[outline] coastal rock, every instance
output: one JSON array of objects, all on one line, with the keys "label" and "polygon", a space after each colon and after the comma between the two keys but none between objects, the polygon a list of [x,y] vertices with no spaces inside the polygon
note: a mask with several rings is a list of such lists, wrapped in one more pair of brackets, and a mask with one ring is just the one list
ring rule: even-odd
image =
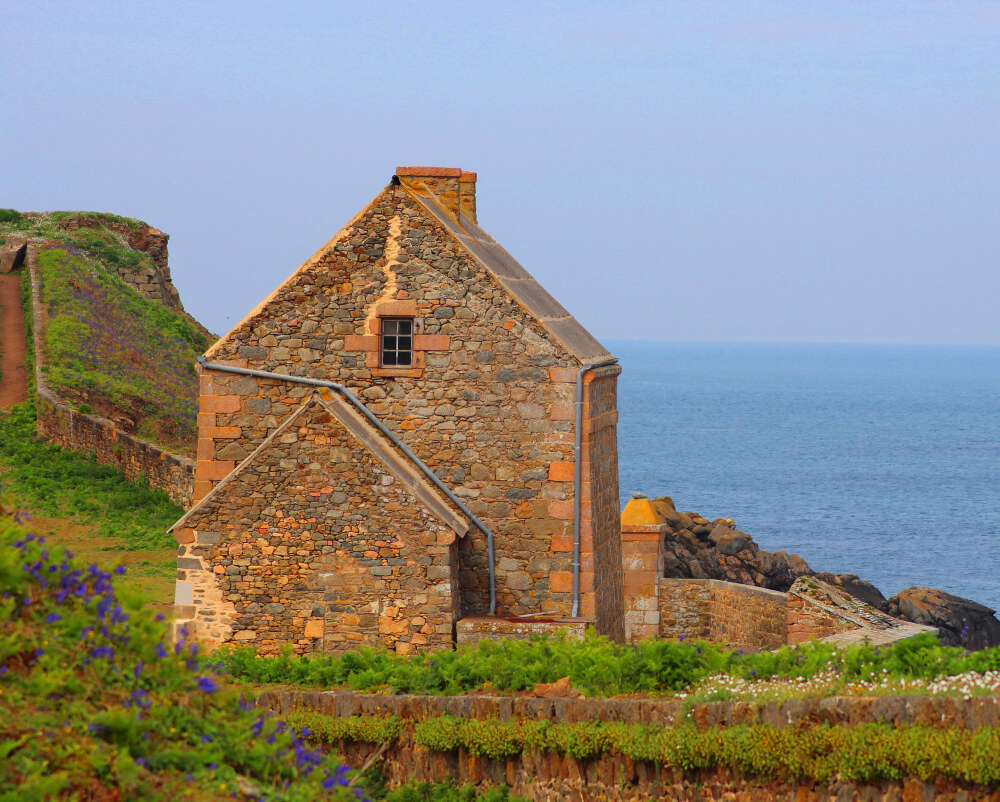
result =
[{"label": "coastal rock", "polygon": [[994,616],[995,611],[985,605],[938,590],[924,587],[910,587],[888,600],[883,607],[885,612],[908,621],[937,627],[940,633],[939,638],[943,644],[974,650],[1000,645],[1000,622]]},{"label": "coastal rock", "polygon": [[670,497],[661,497],[653,500],[652,504],[659,518],[667,524],[666,543],[665,577],[711,578],[787,591],[799,576],[814,573],[806,562],[799,557],[781,552],[770,553],[761,550],[749,535],[736,529],[732,519],[718,519],[711,523],[696,513],[678,513]]},{"label": "coastal rock", "polygon": [[888,600],[873,584],[851,573],[834,574],[813,571],[805,560],[794,554],[762,551],[749,535],[738,530],[731,519],[717,519],[711,523],[695,512],[678,513],[670,497],[661,497],[651,501],[658,516],[666,525],[664,576],[670,578],[710,578],[787,592],[799,577],[810,575],[889,615],[911,622],[939,628],[941,643],[973,649],[980,649],[1000,644],[1000,624],[989,607],[938,590],[917,587],[911,588]]}]

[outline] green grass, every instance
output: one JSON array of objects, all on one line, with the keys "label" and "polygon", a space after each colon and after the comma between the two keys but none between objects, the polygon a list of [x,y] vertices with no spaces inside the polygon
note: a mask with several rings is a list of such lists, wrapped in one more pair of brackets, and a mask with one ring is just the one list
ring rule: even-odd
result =
[{"label": "green grass", "polygon": [[1000,728],[984,728],[973,731],[959,728],[915,726],[897,727],[879,722],[852,726],[807,724],[792,728],[757,724],[698,728],[692,722],[670,727],[614,722],[563,723],[546,720],[463,719],[444,715],[406,723],[401,718],[363,715],[339,719],[317,713],[294,713],[285,718],[297,728],[309,730],[311,740],[335,746],[347,741],[392,746],[406,727],[412,727],[414,742],[434,752],[452,752],[463,749],[479,757],[499,761],[515,759],[527,751],[563,755],[587,762],[610,754],[689,773],[726,769],[747,779],[809,781],[825,784],[835,780],[871,783],[915,777],[925,781],[943,779],[1000,788]]},{"label": "green grass", "polygon": [[162,490],[150,489],[147,483],[127,481],[115,468],[98,464],[93,458],[48,443],[36,437],[34,403],[29,401],[0,416],[0,467],[6,469],[1,480],[5,493],[17,499],[18,503],[41,514],[74,518],[95,524],[100,535],[120,539],[125,549],[138,550],[173,547],[175,543],[167,530],[183,513],[183,509],[169,498]]},{"label": "green grass", "polygon": [[990,728],[973,731],[955,728],[897,727],[887,724],[861,724],[853,726],[808,725],[796,728],[764,725],[698,728],[691,724],[674,727],[595,722],[564,724],[547,721],[484,719],[472,720],[443,717],[422,720],[415,725],[415,742],[434,751],[452,751],[460,748],[493,760],[509,760],[528,750],[566,755],[588,761],[609,753],[690,773],[725,768],[747,779],[809,781],[825,784],[835,780],[871,783],[914,777],[926,781],[942,779],[1000,788],[1000,729]]}]

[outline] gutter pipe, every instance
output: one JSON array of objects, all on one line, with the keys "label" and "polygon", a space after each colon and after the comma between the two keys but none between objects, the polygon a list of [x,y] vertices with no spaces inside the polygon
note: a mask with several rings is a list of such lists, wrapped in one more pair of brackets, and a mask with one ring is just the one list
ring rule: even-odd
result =
[{"label": "gutter pipe", "polygon": [[[494,616],[496,607],[495,558],[493,533],[483,523],[431,470],[344,385],[338,383],[304,377],[299,377],[208,362],[202,354],[196,359],[203,368],[236,374],[307,385],[328,388],[337,392],[357,409],[370,422],[410,459],[438,489],[476,525],[487,537],[489,567],[489,614]],[[578,376],[578,389],[580,384]]]},{"label": "gutter pipe", "polygon": [[581,523],[582,505],[581,496],[582,474],[581,458],[582,450],[583,386],[583,378],[586,373],[599,368],[618,364],[617,358],[596,363],[583,365],[576,374],[576,410],[574,452],[575,458],[574,483],[574,534],[573,557],[573,598],[571,615],[576,618],[579,614],[580,600],[581,536]]}]

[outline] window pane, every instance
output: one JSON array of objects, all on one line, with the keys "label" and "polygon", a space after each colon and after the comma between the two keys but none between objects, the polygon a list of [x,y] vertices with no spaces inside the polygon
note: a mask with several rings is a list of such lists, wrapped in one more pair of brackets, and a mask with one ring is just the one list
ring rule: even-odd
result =
[{"label": "window pane", "polygon": [[383,336],[383,340],[382,345],[383,350],[389,350],[393,351],[397,349],[397,336]]},{"label": "window pane", "polygon": [[407,366],[411,365],[412,359],[412,353],[409,351],[403,351],[398,354],[398,365],[403,365]]},{"label": "window pane", "polygon": [[412,338],[409,336],[399,336],[397,339],[397,349],[401,351],[408,351],[412,350]]},{"label": "window pane", "polygon": [[398,325],[399,321],[393,320],[384,320],[383,323],[383,334],[394,335],[398,333]]},{"label": "window pane", "polygon": [[382,357],[382,361],[383,365],[391,366],[395,366],[397,364],[396,357],[396,353],[393,351],[383,351]]},{"label": "window pane", "polygon": [[412,320],[399,320],[394,322],[396,322],[398,327],[396,333],[408,335],[412,333]]}]

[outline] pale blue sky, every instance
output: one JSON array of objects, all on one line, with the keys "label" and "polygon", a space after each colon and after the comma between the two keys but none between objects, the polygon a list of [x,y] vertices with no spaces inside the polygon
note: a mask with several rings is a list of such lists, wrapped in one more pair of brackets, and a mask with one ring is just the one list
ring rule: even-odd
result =
[{"label": "pale blue sky", "polygon": [[1000,283],[1000,2],[513,2],[481,3],[51,2],[3,0],[0,11],[0,206],[29,210],[88,209],[138,216],[169,233],[173,276],[188,309],[212,329],[223,333],[387,184],[397,163],[455,166],[479,172],[479,221],[599,338],[1000,344],[996,310]]}]

